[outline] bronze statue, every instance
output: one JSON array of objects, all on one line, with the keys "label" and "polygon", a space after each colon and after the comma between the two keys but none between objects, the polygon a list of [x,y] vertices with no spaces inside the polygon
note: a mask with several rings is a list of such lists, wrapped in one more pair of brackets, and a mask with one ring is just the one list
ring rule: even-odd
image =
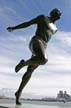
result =
[{"label": "bronze statue", "polygon": [[25,28],[34,24],[38,25],[37,26],[36,32],[34,37],[33,35],[33,37],[30,42],[29,47],[31,51],[32,55],[30,59],[26,61],[22,60],[20,62],[15,68],[15,72],[17,72],[22,68],[25,66],[28,66],[27,70],[23,76],[22,79],[20,86],[15,94],[16,98],[16,104],[21,104],[19,101],[19,99],[23,89],[31,77],[32,74],[35,69],[40,65],[44,65],[48,60],[46,56],[45,52],[47,45],[48,41],[51,39],[52,35],[56,33],[57,29],[56,24],[55,26],[55,21],[59,20],[61,15],[61,12],[56,8],[54,9],[50,12],[50,16],[49,17],[44,15],[40,15],[33,19],[27,22],[25,22],[16,26],[12,27],[8,27],[7,30],[10,32],[14,30]]}]

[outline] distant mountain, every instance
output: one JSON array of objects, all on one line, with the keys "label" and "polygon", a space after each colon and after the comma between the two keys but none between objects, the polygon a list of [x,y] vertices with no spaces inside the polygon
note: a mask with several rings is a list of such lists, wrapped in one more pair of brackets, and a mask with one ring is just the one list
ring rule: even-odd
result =
[{"label": "distant mountain", "polygon": [[0,99],[9,99],[9,97],[4,96],[0,96]]}]

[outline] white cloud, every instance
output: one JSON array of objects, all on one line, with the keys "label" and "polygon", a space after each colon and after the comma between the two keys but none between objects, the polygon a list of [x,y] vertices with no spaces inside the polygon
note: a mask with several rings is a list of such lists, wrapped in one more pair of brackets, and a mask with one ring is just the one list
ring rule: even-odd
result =
[{"label": "white cloud", "polygon": [[48,50],[51,51],[55,52],[55,56],[56,54],[62,56],[60,55],[64,56],[62,55],[67,56],[71,53],[70,47],[71,49],[70,45],[71,46],[70,42],[71,40],[71,32],[58,32],[52,39],[49,43],[48,46]]},{"label": "white cloud", "polygon": [[17,42],[19,45],[19,42],[27,42],[28,39],[30,39],[30,36],[26,37],[28,36],[18,35],[17,35],[12,32],[7,34],[8,36],[5,38],[3,35],[1,38],[1,42]]},{"label": "white cloud", "polygon": [[20,77],[16,75],[12,76],[13,75],[8,75],[4,74],[6,75],[2,74],[4,75],[0,75],[0,88],[7,88],[11,89],[9,88],[16,89],[17,89],[19,85],[20,79]]},{"label": "white cloud", "polygon": [[58,32],[58,36],[57,37],[61,42],[63,44],[68,47],[71,47],[71,32]]}]

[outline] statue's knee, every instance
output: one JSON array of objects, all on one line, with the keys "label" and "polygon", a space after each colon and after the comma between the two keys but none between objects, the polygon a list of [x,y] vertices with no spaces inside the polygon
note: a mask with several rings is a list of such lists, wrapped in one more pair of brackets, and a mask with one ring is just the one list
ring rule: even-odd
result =
[{"label": "statue's knee", "polygon": [[35,69],[35,67],[33,66],[29,66],[27,70],[28,73],[32,74],[32,73]]},{"label": "statue's knee", "polygon": [[48,61],[48,59],[44,58],[42,60],[42,64],[46,64]]},{"label": "statue's knee", "polygon": [[48,61],[49,60],[45,58],[45,65]]}]

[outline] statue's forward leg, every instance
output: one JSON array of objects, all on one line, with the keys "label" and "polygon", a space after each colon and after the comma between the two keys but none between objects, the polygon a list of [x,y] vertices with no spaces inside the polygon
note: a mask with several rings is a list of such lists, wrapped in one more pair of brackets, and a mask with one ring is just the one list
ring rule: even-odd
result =
[{"label": "statue's forward leg", "polygon": [[33,71],[39,66],[36,65],[30,65],[29,67],[28,65],[27,72],[23,75],[21,83],[19,87],[19,88],[15,94],[16,98],[16,104],[21,104],[19,101],[19,99],[21,95],[23,89],[26,85],[30,79]]}]

